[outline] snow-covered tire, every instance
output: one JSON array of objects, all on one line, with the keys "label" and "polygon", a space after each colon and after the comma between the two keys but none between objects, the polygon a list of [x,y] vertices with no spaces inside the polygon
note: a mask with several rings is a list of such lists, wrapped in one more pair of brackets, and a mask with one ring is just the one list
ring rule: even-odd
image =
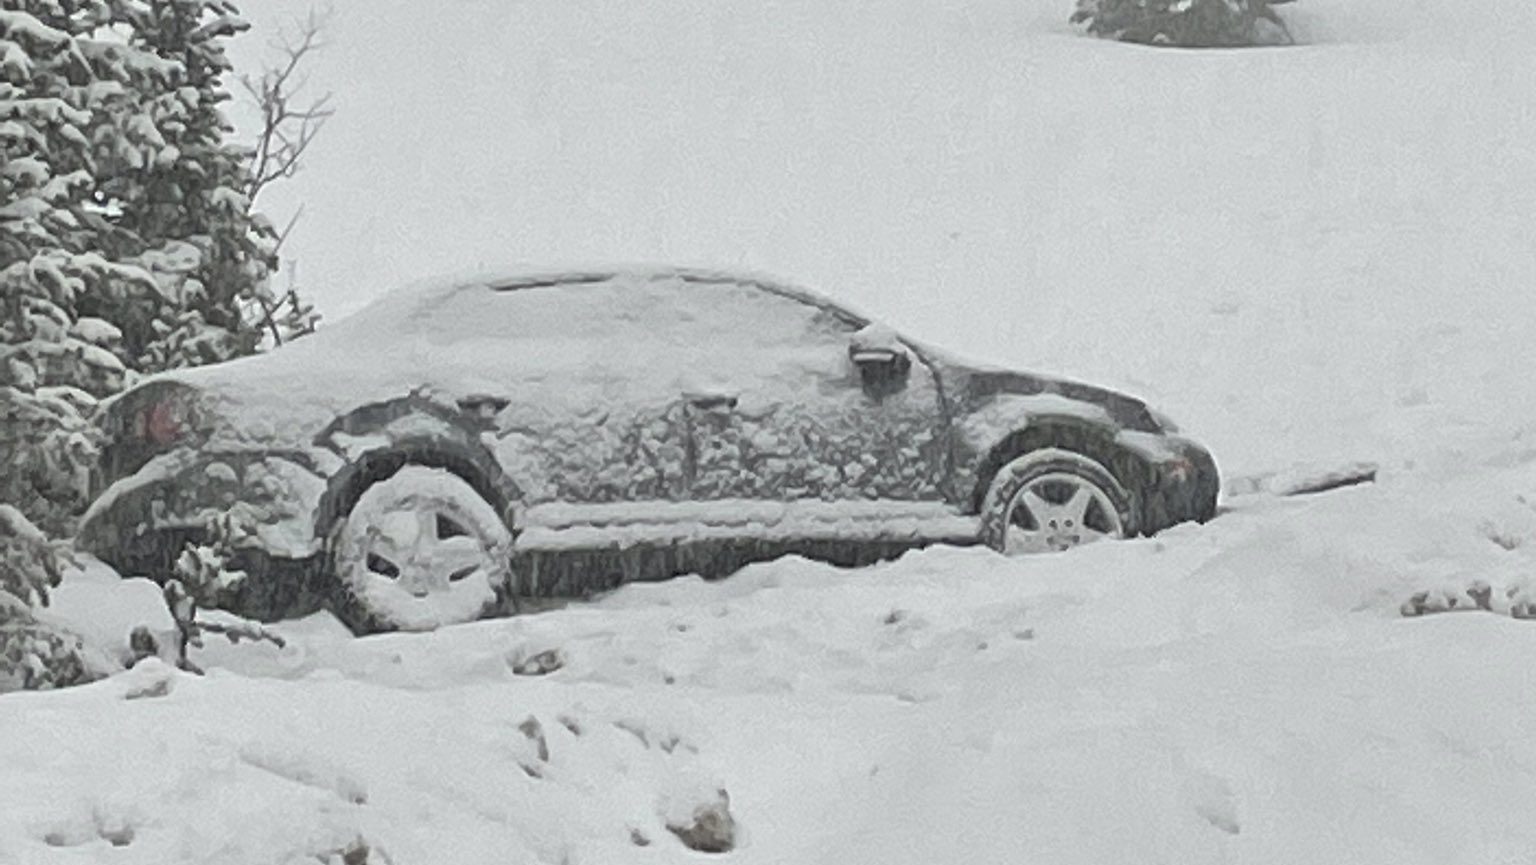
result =
[{"label": "snow-covered tire", "polygon": [[425,630],[475,620],[498,610],[508,597],[512,535],[491,505],[464,480],[444,470],[408,464],[393,475],[368,487],[331,534],[331,568],[336,588],[331,610],[356,633],[392,630]]},{"label": "snow-covered tire", "polygon": [[1020,456],[1003,465],[993,478],[983,502],[981,517],[981,539],[986,545],[1010,555],[1060,551],[1105,538],[1124,538],[1135,534],[1133,499],[1112,473],[1099,462],[1072,451],[1046,447]]}]

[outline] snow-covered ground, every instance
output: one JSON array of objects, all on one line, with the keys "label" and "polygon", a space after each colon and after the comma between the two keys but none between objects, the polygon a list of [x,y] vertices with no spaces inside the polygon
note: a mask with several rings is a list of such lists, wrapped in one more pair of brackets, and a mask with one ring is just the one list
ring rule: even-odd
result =
[{"label": "snow-covered ground", "polygon": [[[424,634],[348,639],[327,616],[277,626],[290,646],[209,644],[198,678],[153,663],[72,692],[0,696],[0,863],[568,862],[573,864],[698,861],[668,829],[729,798],[737,848],[720,860],[747,863],[1525,863],[1536,861],[1536,623],[1503,615],[1536,581],[1536,253],[1536,54],[1526,45],[1536,7],[1505,1],[1306,0],[1284,9],[1310,47],[1244,52],[1169,52],[1089,41],[1065,32],[1065,0],[868,4],[822,0],[696,3],[530,2],[464,40],[450,69],[507,69],[484,112],[531,86],[524,137],[391,143],[435,191],[407,213],[372,205],[354,227],[397,249],[368,267],[400,271],[405,219],[420,247],[467,261],[519,258],[679,258],[752,265],[831,291],[925,340],[1138,391],[1211,446],[1234,482],[1220,519],[1142,540],[1012,561],[978,549],[933,549],[851,572],[793,559],[756,566],[717,584],[688,579],[627,588],[595,603]],[[53,611],[107,653],[158,609],[154,588],[90,567],[60,587]],[[1313,496],[1273,497],[1255,478],[1359,461],[1379,464],[1378,482]],[[1403,619],[1399,607],[1419,590],[1459,590],[1483,580],[1495,610]],[[455,107],[424,83],[416,131]],[[523,182],[531,171],[572,179],[575,165],[591,175],[580,188]],[[397,164],[361,146],[346,156],[387,177]],[[462,169],[482,151],[503,154],[498,176]],[[395,65],[404,54],[378,41],[352,50]],[[507,188],[505,220],[485,216]]]},{"label": "snow-covered ground", "polygon": [[[1508,550],[1491,538],[1536,538],[1536,512],[1515,498],[1536,483],[1528,465],[1464,481],[1408,475],[1312,498],[1238,497],[1214,524],[1052,557],[1010,560],[979,549],[934,548],[876,568],[845,571],[794,559],[756,566],[718,584],[689,579],[627,588],[595,604],[414,635],[352,639],[324,615],[281,628],[290,646],[212,643],[195,657],[211,671],[201,679],[155,664],[67,693],[9,695],[0,701],[0,725],[10,742],[0,809],[0,861],[300,862],[362,840],[394,862],[674,862],[693,856],[665,829],[727,790],[742,862],[1171,862],[1525,863],[1535,858],[1536,694],[1529,685],[1536,624],[1484,612],[1402,619],[1398,606],[1417,589],[1488,579],[1499,599],[1531,569],[1533,545]],[[156,626],[154,588],[97,572],[60,591],[56,613],[84,620],[108,596],[126,626],[135,607]],[[543,653],[557,653],[558,670],[532,676]]]}]

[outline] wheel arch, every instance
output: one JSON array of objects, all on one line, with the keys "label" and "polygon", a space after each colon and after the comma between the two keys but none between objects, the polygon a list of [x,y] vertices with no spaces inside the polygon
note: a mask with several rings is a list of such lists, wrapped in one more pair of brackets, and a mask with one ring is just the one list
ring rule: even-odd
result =
[{"label": "wheel arch", "polygon": [[975,483],[967,503],[971,513],[981,513],[988,490],[1002,467],[1021,456],[1046,448],[1058,448],[1089,458],[1102,465],[1133,499],[1132,510],[1138,524],[1145,525],[1140,512],[1145,503],[1148,486],[1153,483],[1154,471],[1144,458],[1116,442],[1114,430],[1070,416],[1041,416],[1030,419],[1028,424],[1008,434],[993,445],[979,463]]},{"label": "wheel arch", "polygon": [[511,507],[522,499],[522,491],[505,473],[496,457],[480,438],[489,427],[485,419],[472,414],[463,401],[456,407],[423,387],[403,396],[359,406],[336,419],[315,435],[314,444],[343,458],[342,468],[332,473],[315,515],[316,536],[326,540],[339,519],[348,514],[366,489],[398,472],[405,464],[445,469],[466,482],[495,507],[504,524],[513,529]]},{"label": "wheel arch", "polygon": [[446,470],[467,483],[493,506],[510,531],[516,532],[512,509],[522,498],[520,489],[505,474],[489,450],[480,445],[468,446],[461,442],[434,438],[406,438],[364,453],[351,460],[332,477],[317,509],[316,518],[316,536],[325,540],[328,555],[334,529],[349,512],[369,487],[394,475],[408,464]]}]

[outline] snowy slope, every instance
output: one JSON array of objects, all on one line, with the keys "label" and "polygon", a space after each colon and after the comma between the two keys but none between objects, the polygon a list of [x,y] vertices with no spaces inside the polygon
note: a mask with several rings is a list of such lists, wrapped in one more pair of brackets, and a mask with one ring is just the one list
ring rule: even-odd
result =
[{"label": "snowy slope", "polygon": [[[1536,17],[1528,3],[1301,0],[1291,17],[1308,48],[1178,54],[1072,38],[1055,0],[870,4],[850,0],[660,3],[608,0],[505,5],[473,0],[458,5],[475,26],[444,27],[435,4],[380,3],[378,20],[342,17],[333,62],[359,73],[329,152],[373,173],[368,183],[317,156],[308,176],[307,272],[349,305],[401,274],[515,260],[676,259],[768,269],[832,292],[927,341],[1135,390],[1170,411],[1238,477],[1367,459],[1382,464],[1379,482],[1312,497],[1229,496],[1225,516],[1150,539],[1013,562],[980,550],[934,549],[854,572],[785,559],[710,585],[689,579],[624,589],[594,604],[424,634],[349,640],[324,616],[279,627],[291,646],[209,646],[201,680],[151,666],[68,693],[0,696],[0,863],[338,861],[358,837],[389,862],[698,862],[664,827],[728,790],[741,863],[1348,863],[1480,865],[1536,861],[1536,692],[1530,687],[1536,624],[1502,615],[1530,594],[1536,574],[1536,340],[1536,215],[1536,57],[1521,40]],[[153,588],[90,570],[61,589],[55,615],[86,624],[102,652],[153,608]],[[1495,611],[1403,619],[1398,607],[1416,591],[1488,581]],[[445,59],[406,81],[391,69],[434,47]],[[513,672],[552,649],[564,664],[544,677]],[[534,716],[548,752],[519,727]]]},{"label": "snowy slope", "polygon": [[[1536,647],[1536,626],[1483,612],[1403,620],[1397,604],[1415,589],[1480,575],[1502,590],[1531,572],[1532,546],[1504,550],[1487,533],[1532,537],[1536,513],[1513,498],[1536,482],[1529,466],[1458,485],[1403,481],[1307,499],[1250,498],[1210,526],[1048,558],[1008,560],[978,549],[935,549],[855,572],[790,559],[757,567],[715,585],[688,579],[627,588],[596,604],[421,634],[352,640],[324,616],[282,627],[290,647],[213,645],[198,658],[214,671],[202,680],[152,666],[68,693],[0,698],[0,729],[34,746],[9,753],[0,811],[0,861],[282,862],[344,849],[360,837],[398,863],[519,861],[599,863],[686,861],[688,853],[666,830],[667,814],[728,791],[740,844],[729,861],[877,863],[978,862],[1515,863],[1536,855],[1529,796],[1536,788],[1536,704],[1525,659]],[[516,674],[529,658],[554,649],[562,667],[543,677]],[[548,758],[520,728],[531,715],[543,732]],[[123,585],[121,602],[144,601],[145,586]]]}]

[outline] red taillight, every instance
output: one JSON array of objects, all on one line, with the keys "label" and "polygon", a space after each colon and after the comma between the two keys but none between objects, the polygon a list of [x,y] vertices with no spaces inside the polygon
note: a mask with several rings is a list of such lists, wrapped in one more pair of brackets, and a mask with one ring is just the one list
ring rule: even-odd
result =
[{"label": "red taillight", "polygon": [[175,382],[152,382],[132,389],[112,399],[98,421],[105,439],[100,458],[100,483],[106,486],[135,473],[154,457],[190,443],[199,433],[199,412],[197,406],[197,393],[190,388]]},{"label": "red taillight", "polygon": [[144,410],[141,416],[139,425],[144,439],[155,445],[170,445],[179,440],[186,431],[184,413],[181,406],[171,401],[164,401],[150,405]]}]

